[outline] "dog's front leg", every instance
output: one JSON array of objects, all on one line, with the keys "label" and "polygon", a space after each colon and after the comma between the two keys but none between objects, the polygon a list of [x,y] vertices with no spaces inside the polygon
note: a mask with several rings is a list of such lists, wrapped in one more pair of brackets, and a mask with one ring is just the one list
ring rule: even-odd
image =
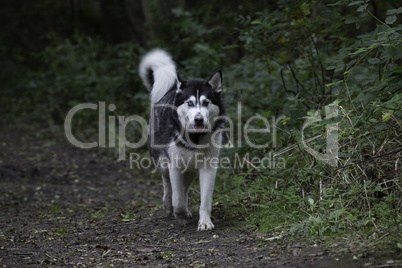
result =
[{"label": "dog's front leg", "polygon": [[198,231],[211,230],[215,227],[214,226],[211,220],[212,203],[213,199],[213,193],[217,168],[210,167],[206,168],[200,169],[200,175],[199,179],[200,181],[201,203],[199,213],[200,217],[198,227]]},{"label": "dog's front leg", "polygon": [[170,167],[169,170],[170,179],[171,183],[172,195],[173,213],[179,224],[184,225],[187,223],[186,219],[187,211],[186,190],[185,192],[184,177],[182,171],[178,168],[174,167]]}]

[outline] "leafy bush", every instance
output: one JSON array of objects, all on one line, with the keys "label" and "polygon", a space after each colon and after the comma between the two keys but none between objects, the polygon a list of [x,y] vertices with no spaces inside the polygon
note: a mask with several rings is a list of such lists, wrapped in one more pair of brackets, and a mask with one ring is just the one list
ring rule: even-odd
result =
[{"label": "leafy bush", "polygon": [[[375,232],[396,231],[401,223],[401,192],[399,160],[402,150],[400,142],[401,118],[401,71],[400,64],[402,47],[401,38],[402,25],[394,25],[402,9],[391,9],[386,12],[388,16],[384,22],[372,14],[368,2],[363,1],[327,6],[314,2],[278,1],[279,8],[271,12],[267,10],[257,13],[255,18],[243,17],[239,20],[247,27],[241,31],[240,38],[251,53],[257,57],[263,58],[265,62],[254,69],[243,62],[246,72],[257,74],[265,70],[264,80],[248,78],[250,91],[241,91],[245,104],[250,100],[253,113],[257,111],[265,116],[285,114],[287,118],[279,122],[277,131],[278,149],[255,150],[246,146],[235,151],[263,157],[269,155],[285,155],[286,168],[265,169],[256,167],[242,168],[232,170],[218,182],[223,197],[219,200],[235,208],[228,212],[244,216],[248,222],[266,230],[275,231],[280,226],[296,234],[321,236],[336,233],[370,230],[374,227]],[[314,158],[305,151],[301,143],[302,123],[312,115],[308,108],[316,109],[332,103],[339,106],[339,117],[334,121],[339,127],[339,150],[338,166],[333,168]],[[332,12],[338,8],[347,9],[346,24],[354,23],[358,29],[363,24],[380,24],[372,30],[368,30],[356,38],[341,36],[340,31],[334,31],[340,24],[332,23],[341,17],[327,16],[331,14],[340,15],[340,11]],[[325,126],[332,121],[324,120],[312,126],[307,135],[311,137],[322,135],[313,144],[316,150],[325,152]],[[260,142],[266,142],[267,137],[259,134],[253,137]],[[226,182],[233,174],[237,174],[231,183]],[[261,94],[258,86],[267,89]],[[351,12],[356,7],[357,13]]]},{"label": "leafy bush", "polygon": [[[107,45],[100,41],[75,35],[73,39],[67,39],[57,45],[47,47],[44,51],[37,55],[43,61],[43,65],[38,70],[30,71],[17,83],[5,89],[3,108],[12,111],[8,114],[14,118],[21,117],[28,118],[36,122],[47,122],[48,126],[60,125],[64,122],[67,112],[76,105],[82,103],[92,103],[97,104],[102,101],[106,101],[106,105],[116,104],[116,114],[124,115],[141,114],[147,113],[147,106],[148,94],[140,81],[137,71],[140,50],[131,44]],[[81,130],[87,134],[94,134],[97,130],[98,115],[96,111],[79,113],[73,122],[73,128]]]}]

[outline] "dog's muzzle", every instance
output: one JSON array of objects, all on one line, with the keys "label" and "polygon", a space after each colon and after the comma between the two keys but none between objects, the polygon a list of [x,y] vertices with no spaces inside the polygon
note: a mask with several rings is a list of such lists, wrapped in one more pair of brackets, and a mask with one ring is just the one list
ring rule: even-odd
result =
[{"label": "dog's muzzle", "polygon": [[198,131],[204,130],[205,126],[204,125],[204,118],[201,114],[197,114],[194,119],[194,129]]}]

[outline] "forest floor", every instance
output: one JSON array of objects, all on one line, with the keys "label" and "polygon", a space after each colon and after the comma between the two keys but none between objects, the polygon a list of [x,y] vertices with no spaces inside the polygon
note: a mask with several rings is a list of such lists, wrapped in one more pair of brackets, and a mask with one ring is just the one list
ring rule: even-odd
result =
[{"label": "forest floor", "polygon": [[139,266],[154,267],[201,267],[205,266],[234,267],[394,267],[401,264],[399,255],[367,245],[353,243],[349,241],[326,244],[299,241],[285,235],[276,239],[274,235],[257,233],[247,229],[239,219],[227,217],[223,207],[213,206],[213,219],[216,230],[197,233],[198,212],[196,203],[191,206],[194,216],[187,226],[179,226],[174,219],[164,214],[161,204],[162,184],[160,179],[138,170],[130,170],[127,162],[119,162],[99,149],[84,150],[71,146],[63,135],[55,135],[48,131],[35,131],[28,128],[0,126],[0,128],[0,267],[54,266],[61,267],[135,267]]}]

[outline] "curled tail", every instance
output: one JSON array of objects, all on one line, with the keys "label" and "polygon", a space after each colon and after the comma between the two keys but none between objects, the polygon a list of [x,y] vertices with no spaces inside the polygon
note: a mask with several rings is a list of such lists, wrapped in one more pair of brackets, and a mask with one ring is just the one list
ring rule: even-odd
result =
[{"label": "curled tail", "polygon": [[151,103],[156,103],[173,87],[177,80],[177,76],[175,64],[169,54],[163,50],[159,49],[156,49],[149,52],[145,55],[141,61],[139,68],[141,77],[145,86],[150,93],[151,97]]}]

